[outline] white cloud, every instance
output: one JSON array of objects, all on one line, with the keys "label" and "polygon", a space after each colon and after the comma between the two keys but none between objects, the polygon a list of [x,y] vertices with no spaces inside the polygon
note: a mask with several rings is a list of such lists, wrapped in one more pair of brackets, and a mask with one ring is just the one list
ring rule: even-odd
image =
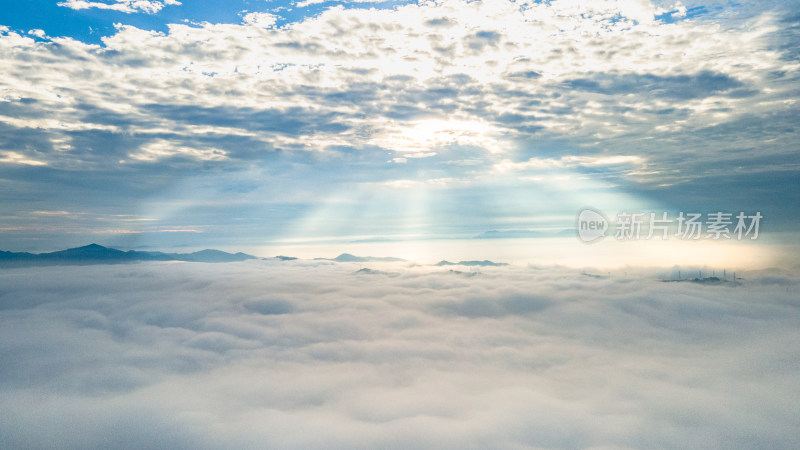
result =
[{"label": "white cloud", "polygon": [[388,2],[389,0],[351,0],[343,0],[345,1],[337,0],[306,0],[294,3],[295,8],[304,8],[309,6],[314,5],[331,2],[335,2],[338,4],[347,4],[370,3],[375,3]]},{"label": "white cloud", "polygon": [[39,160],[33,159],[21,153],[12,151],[2,151],[0,154],[0,164],[15,164],[35,166],[40,166],[47,165],[47,163]]},{"label": "white cloud", "polygon": [[631,165],[635,167],[641,167],[645,166],[645,161],[642,157],[631,155],[623,155],[601,156],[594,157],[588,156],[576,156],[569,155],[558,158],[532,158],[526,161],[520,162],[514,162],[510,160],[504,160],[494,166],[495,171],[500,172],[516,171],[532,169],[536,170],[559,169],[567,169],[581,167],[616,166],[623,165]]},{"label": "white cloud", "polygon": [[138,153],[129,156],[135,160],[152,162],[177,156],[186,157],[197,160],[206,161],[221,161],[227,159],[227,152],[223,150],[215,148],[207,148],[201,149],[190,147],[181,146],[166,140],[156,140],[142,147]]},{"label": "white cloud", "polygon": [[75,10],[90,9],[94,8],[99,9],[113,10],[128,13],[135,13],[142,12],[150,14],[157,13],[166,6],[175,5],[181,5],[180,1],[172,0],[112,0],[109,2],[104,2],[80,0],[68,0],[58,3],[58,6],[66,7]]},{"label": "white cloud", "polygon": [[660,7],[656,8],[655,14],[658,15],[669,14],[674,18],[682,18],[686,17],[687,13],[687,7],[682,4],[683,3],[679,1],[674,4],[668,7]]},{"label": "white cloud", "polygon": [[45,216],[66,216],[71,215],[71,213],[67,211],[33,211],[30,213],[34,215]]},{"label": "white cloud", "polygon": [[483,268],[477,275],[401,265],[368,265],[391,274],[357,273],[359,265],[309,261],[285,262],[255,261],[241,264],[149,264],[2,270],[0,321],[2,432],[0,445],[9,448],[58,446],[62,448],[128,447],[191,448],[463,448],[467,447],[538,448],[794,448],[798,447],[796,404],[800,380],[793,363],[799,355],[797,278],[778,273],[749,273],[741,286],[705,286],[688,283],[662,283],[655,272],[615,271],[608,277],[589,277],[565,268]]},{"label": "white cloud", "polygon": [[268,13],[258,12],[252,12],[244,15],[243,18],[243,24],[250,25],[264,28],[268,28],[273,27],[277,20],[277,16]]}]

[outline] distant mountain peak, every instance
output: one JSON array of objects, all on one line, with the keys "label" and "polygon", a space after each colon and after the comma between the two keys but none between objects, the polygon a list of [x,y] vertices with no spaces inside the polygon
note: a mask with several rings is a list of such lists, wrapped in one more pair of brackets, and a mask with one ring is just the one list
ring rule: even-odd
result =
[{"label": "distant mountain peak", "polygon": [[436,266],[453,266],[457,265],[468,266],[504,266],[509,265],[506,263],[499,263],[487,260],[479,261],[460,261],[456,263],[445,260],[443,260],[436,264]]},{"label": "distant mountain peak", "polygon": [[405,262],[407,261],[401,258],[391,257],[374,257],[370,256],[364,257],[355,256],[351,254],[347,253],[343,253],[333,259],[333,261],[342,262]]},{"label": "distant mountain peak", "polygon": [[138,251],[133,250],[123,251],[93,243],[88,245],[54,252],[37,254],[8,252],[0,251],[0,267],[18,267],[44,265],[73,265],[109,263],[111,264],[144,261],[173,261],[196,262],[231,262],[258,259],[254,256],[241,253],[231,254],[220,250],[208,249],[192,253],[176,254],[171,254],[160,252]]}]

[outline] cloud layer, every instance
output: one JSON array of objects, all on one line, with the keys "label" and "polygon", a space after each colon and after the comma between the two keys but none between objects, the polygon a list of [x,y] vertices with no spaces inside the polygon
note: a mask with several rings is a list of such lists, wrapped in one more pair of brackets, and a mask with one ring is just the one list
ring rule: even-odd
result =
[{"label": "cloud layer", "polygon": [[650,275],[595,277],[560,268],[486,268],[473,272],[374,264],[361,273],[355,264],[256,261],[218,265],[149,263],[133,265],[3,270],[0,274],[0,403],[0,446],[10,448],[310,448],[797,448],[800,320],[796,278],[776,273],[749,274],[740,286],[705,286],[688,283],[663,283]]},{"label": "cloud layer", "polygon": [[[569,135],[576,145],[628,135],[622,142],[666,138],[677,133],[707,132],[709,127],[782,110],[778,99],[795,94],[794,66],[771,41],[780,21],[773,10],[724,28],[720,22],[684,21],[669,23],[654,20],[655,8],[647,2],[595,2],[589,7],[566,2],[519,4],[502,1],[468,2],[452,0],[383,10],[333,8],[282,28],[274,28],[275,15],[249,12],[241,24],[172,24],[164,34],[120,24],[102,48],[59,37],[41,42],[9,31],[2,40],[7,65],[4,80],[5,106],[16,114],[3,120],[13,127],[42,128],[50,138],[62,138],[66,150],[81,132],[91,139],[103,133],[135,133],[96,156],[77,148],[50,162],[81,160],[107,166],[152,153],[142,149],[156,141],[163,144],[156,160],[187,159],[201,161],[213,159],[202,152],[186,155],[179,148],[211,146],[215,136],[244,139],[260,153],[274,148],[322,151],[340,146],[362,148],[376,146],[400,153],[424,150],[435,153],[454,143],[478,145],[491,154],[508,146],[511,141],[551,135]],[[227,156],[232,159],[252,159],[240,151]],[[53,146],[38,151],[54,159]]]}]

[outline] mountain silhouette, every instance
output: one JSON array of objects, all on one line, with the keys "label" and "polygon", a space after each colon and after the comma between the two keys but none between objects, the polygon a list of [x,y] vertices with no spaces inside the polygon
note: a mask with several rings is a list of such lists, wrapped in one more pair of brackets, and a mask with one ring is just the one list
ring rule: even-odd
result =
[{"label": "mountain silhouette", "polygon": [[436,266],[452,266],[456,265],[467,266],[504,266],[509,265],[506,263],[498,263],[487,260],[479,261],[461,261],[456,263],[444,260],[436,264]]},{"label": "mountain silhouette", "polygon": [[326,258],[315,258],[315,260],[324,260],[340,262],[406,262],[407,260],[401,258],[391,257],[374,257],[370,256],[364,257],[355,256],[348,253],[344,253],[332,259]]},{"label": "mountain silhouette", "polygon": [[25,252],[16,252],[0,251],[0,267],[23,267],[45,265],[77,265],[126,263],[141,261],[169,261],[206,262],[210,263],[243,261],[258,258],[254,256],[242,253],[233,254],[217,250],[208,249],[192,253],[170,253],[143,251],[124,251],[92,243],[85,246],[47,253],[36,254]]}]

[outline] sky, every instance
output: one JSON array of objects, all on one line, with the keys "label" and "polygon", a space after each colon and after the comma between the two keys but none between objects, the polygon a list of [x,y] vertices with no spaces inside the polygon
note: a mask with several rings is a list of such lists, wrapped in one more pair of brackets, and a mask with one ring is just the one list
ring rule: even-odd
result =
[{"label": "sky", "polygon": [[[761,214],[761,250],[769,252],[799,241],[794,230],[800,216],[798,140],[798,55],[800,48],[798,2],[655,1],[529,1],[333,2],[120,0],[3,1],[0,35],[0,250],[48,251],[95,242],[124,249],[210,247],[249,250],[263,256],[285,251],[303,256],[329,256],[352,249],[433,259],[448,257],[425,243],[459,240],[477,259],[512,257],[490,249],[511,246],[533,255],[539,238],[560,238],[566,243],[552,255],[591,248],[575,238],[576,215],[583,208],[594,208],[612,221],[619,212],[700,213]],[[724,245],[741,245],[739,263],[750,261],[750,247],[730,239]],[[607,237],[604,245],[612,255],[622,249]],[[675,249],[674,239],[663,244],[655,253]],[[526,238],[522,247],[503,238]],[[682,255],[689,263],[702,258],[693,254]]]},{"label": "sky", "polygon": [[254,260],[240,263],[159,263],[7,269],[0,271],[0,403],[0,446],[4,448],[254,448],[386,448],[390,449],[535,448],[796,448],[800,445],[798,397],[800,384],[800,303],[796,294],[800,279],[783,271],[747,272],[736,286],[662,282],[670,273],[587,273],[568,268],[508,266],[461,272],[400,264],[369,264],[369,272],[350,262]]}]

